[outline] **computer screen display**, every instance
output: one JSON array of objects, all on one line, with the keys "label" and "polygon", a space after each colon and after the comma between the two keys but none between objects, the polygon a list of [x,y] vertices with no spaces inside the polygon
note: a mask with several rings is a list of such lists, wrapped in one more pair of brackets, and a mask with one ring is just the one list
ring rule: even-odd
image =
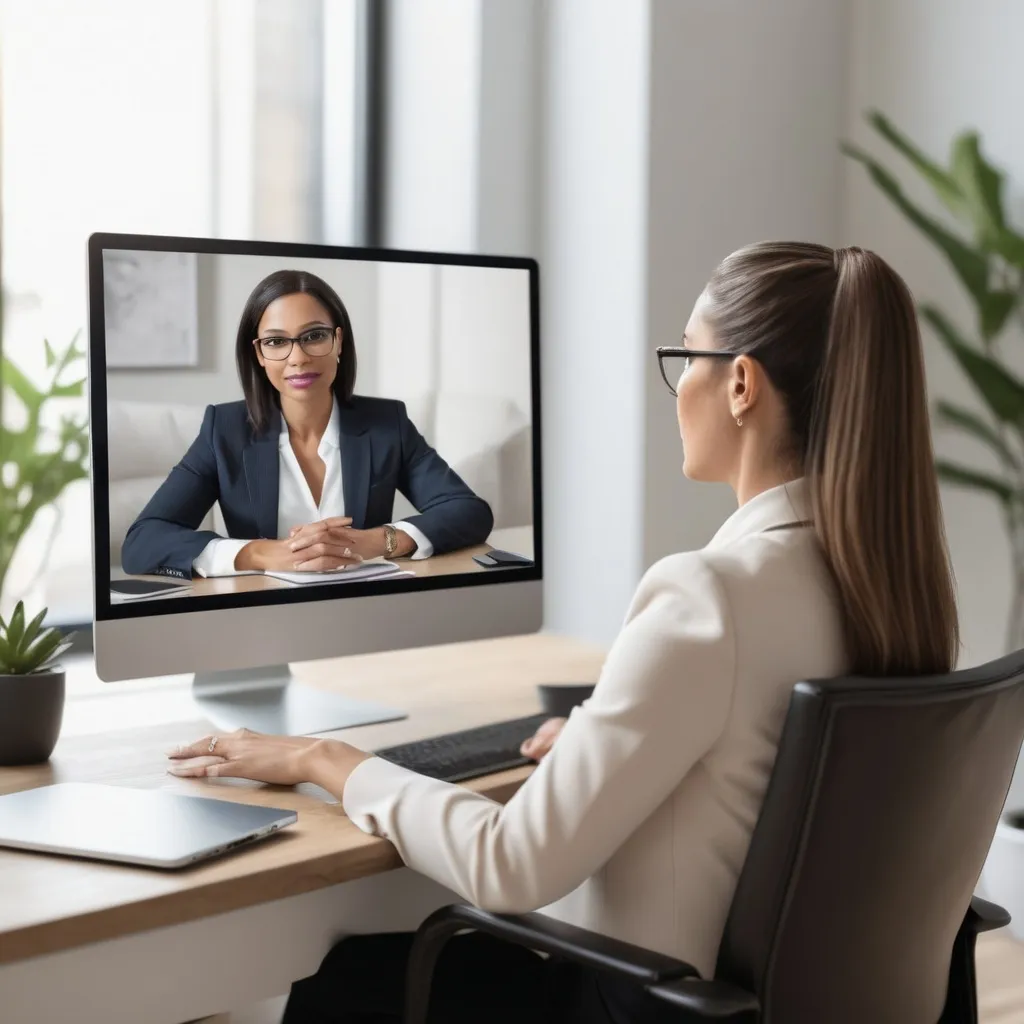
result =
[{"label": "computer screen display", "polygon": [[95,235],[90,241],[90,346],[97,621],[261,604],[278,604],[541,579],[536,265],[530,260],[141,236]]}]

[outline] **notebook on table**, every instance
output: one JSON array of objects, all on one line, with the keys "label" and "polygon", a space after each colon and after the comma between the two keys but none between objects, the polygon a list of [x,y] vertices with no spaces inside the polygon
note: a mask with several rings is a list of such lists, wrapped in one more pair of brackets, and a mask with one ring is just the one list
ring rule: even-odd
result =
[{"label": "notebook on table", "polygon": [[352,582],[413,576],[412,572],[402,569],[393,562],[372,560],[352,565],[340,570],[306,571],[293,571],[265,570],[263,574],[295,584],[315,584]]}]

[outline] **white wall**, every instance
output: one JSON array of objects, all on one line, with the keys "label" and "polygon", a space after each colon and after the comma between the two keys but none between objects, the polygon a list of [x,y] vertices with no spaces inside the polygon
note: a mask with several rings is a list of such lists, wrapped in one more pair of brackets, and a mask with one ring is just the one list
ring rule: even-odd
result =
[{"label": "white wall", "polygon": [[648,66],[650,43],[648,5],[631,0],[564,0],[547,6],[545,62],[546,89],[541,221],[543,438],[545,531],[545,619],[551,629],[607,644],[617,632],[641,569],[643,542],[644,369],[648,346],[646,301],[647,241]]},{"label": "white wall", "polygon": [[111,400],[132,400],[157,395],[160,401],[198,405],[236,400],[243,397],[234,362],[238,319],[252,289],[269,273],[285,267],[316,273],[337,291],[349,311],[358,357],[357,391],[363,394],[407,398],[436,393],[507,403],[521,425],[531,420],[529,275],[524,271],[494,268],[229,255],[199,255],[198,264],[199,365],[195,368],[144,370],[108,369],[108,395]]},{"label": "white wall", "polygon": [[[559,0],[549,3],[446,0],[444,48],[429,45],[439,35],[406,0],[399,0],[391,30],[399,42],[390,89],[392,169],[387,241],[390,245],[532,253],[540,258],[546,578],[545,602],[547,627],[607,644],[616,634],[640,574],[660,554],[702,544],[732,509],[734,501],[726,490],[684,484],[673,404],[657,373],[653,349],[678,339],[692,303],[716,263],[733,248],[755,238],[783,234],[833,241],[838,229],[839,170],[836,146],[842,120],[841,0],[781,0],[772,5],[679,3],[674,0]],[[453,68],[484,98],[476,110],[464,96],[451,100]],[[459,172],[441,187],[434,176],[458,159]],[[413,149],[428,122],[436,127],[428,148]]]},{"label": "white wall", "polygon": [[402,396],[429,392],[497,399],[511,402],[527,424],[531,418],[529,273],[502,268],[400,263],[378,264],[378,306],[375,345],[378,368],[369,393]]},{"label": "white wall", "polygon": [[392,0],[388,9],[389,66],[386,95],[387,117],[385,199],[385,235],[389,247],[537,255],[539,227],[544,56],[540,43],[543,9],[559,5],[529,0]]},{"label": "white wall", "polygon": [[[787,0],[770,5],[700,4],[655,0],[649,4],[607,2],[600,4],[566,2],[552,5],[547,70],[549,115],[545,218],[545,367],[552,412],[545,422],[546,491],[549,531],[567,543],[550,566],[548,618],[550,625],[607,644],[614,636],[640,573],[662,554],[703,545],[736,505],[729,489],[685,482],[674,404],[658,373],[653,353],[656,345],[677,343],[693,303],[717,262],[742,243],[779,235],[834,242],[838,232],[839,166],[835,145],[842,121],[842,4],[817,0]],[[579,551],[604,553],[606,557],[579,559]]]},{"label": "white wall", "polygon": [[752,241],[784,237],[835,244],[838,234],[840,196],[839,158],[836,145],[843,111],[843,4],[837,0],[777,0],[771,4],[687,3],[659,0],[652,6],[647,292],[648,333],[644,357],[645,400],[644,565],[670,552],[703,546],[736,505],[730,489],[685,481],[681,472],[682,455],[673,399],[664,384],[651,353],[658,344],[678,344],[692,306],[717,263],[733,250]]},{"label": "white wall", "polygon": [[389,78],[386,94],[387,120],[385,190],[387,209],[385,228],[390,246],[463,252],[472,245],[476,229],[477,154],[480,10],[477,0],[392,0],[388,14]]},{"label": "white wall", "polygon": [[[863,123],[863,111],[878,107],[927,151],[944,158],[953,135],[968,126],[979,129],[986,154],[1008,172],[1011,205],[1018,226],[1024,225],[1024,134],[1021,130],[1024,93],[1020,48],[1024,35],[1024,5],[1010,0],[851,0],[850,61],[846,116],[847,136],[869,147],[898,172],[914,196],[928,202],[927,193]],[[1005,652],[1005,631],[1011,593],[1009,551],[1000,515],[993,501],[973,493],[944,488],[943,502],[956,576],[965,644],[963,665],[987,661]],[[844,171],[843,241],[875,248],[899,269],[918,298],[936,301],[965,328],[971,326],[971,305],[937,253],[876,190],[861,169],[849,164]],[[971,408],[979,404],[963,377],[930,335],[925,336],[930,393],[945,396]],[[981,466],[988,464],[987,454],[977,447],[939,433],[938,450]],[[1024,771],[1018,770],[1011,802],[1024,804]],[[1008,347],[1020,350],[1019,336]]]},{"label": "white wall", "polygon": [[198,289],[200,357],[199,367],[176,370],[108,370],[108,399],[137,399],[159,393],[159,401],[203,405],[240,399],[242,394],[235,366],[235,339],[241,312],[253,288],[267,275],[284,267],[309,271],[321,277],[337,291],[349,311],[356,343],[360,380],[374,381],[376,357],[374,349],[377,313],[376,264],[363,262],[236,255],[200,255],[198,262]]},{"label": "white wall", "polygon": [[530,316],[529,275],[527,271],[485,267],[444,266],[439,269],[439,353],[441,390],[512,400],[528,422],[530,418]]}]

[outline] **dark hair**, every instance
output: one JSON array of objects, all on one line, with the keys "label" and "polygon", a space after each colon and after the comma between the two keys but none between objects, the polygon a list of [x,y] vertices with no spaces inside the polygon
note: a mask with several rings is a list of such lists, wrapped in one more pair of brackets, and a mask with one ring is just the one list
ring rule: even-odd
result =
[{"label": "dark hair", "polygon": [[330,313],[333,327],[342,329],[343,339],[338,370],[333,385],[334,394],[342,405],[349,404],[354,390],[356,374],[356,349],[350,318],[344,303],[330,285],[314,274],[301,270],[279,270],[264,278],[252,291],[241,314],[236,340],[236,364],[246,403],[249,421],[255,433],[263,433],[268,427],[273,409],[280,407],[279,394],[268,379],[258,360],[253,342],[257,336],[259,323],[268,306],[275,300],[284,296],[299,293],[311,295]]},{"label": "dark hair", "polygon": [[955,592],[934,467],[921,339],[912,296],[903,280],[880,256],[856,247],[836,250],[817,244],[777,242],[748,246],[726,258],[708,283],[708,322],[722,348],[755,357],[786,402],[793,450],[787,454],[800,463],[809,481],[815,530],[841,597],[852,672],[867,675],[909,675],[948,672],[955,666],[960,644]]}]

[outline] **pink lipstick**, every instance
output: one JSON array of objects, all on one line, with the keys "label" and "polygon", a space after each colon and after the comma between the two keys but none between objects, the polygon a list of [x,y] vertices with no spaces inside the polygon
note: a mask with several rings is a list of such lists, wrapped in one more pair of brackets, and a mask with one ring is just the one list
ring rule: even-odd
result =
[{"label": "pink lipstick", "polygon": [[305,389],[311,386],[319,377],[320,373],[301,373],[286,378],[289,384],[296,388]]}]

